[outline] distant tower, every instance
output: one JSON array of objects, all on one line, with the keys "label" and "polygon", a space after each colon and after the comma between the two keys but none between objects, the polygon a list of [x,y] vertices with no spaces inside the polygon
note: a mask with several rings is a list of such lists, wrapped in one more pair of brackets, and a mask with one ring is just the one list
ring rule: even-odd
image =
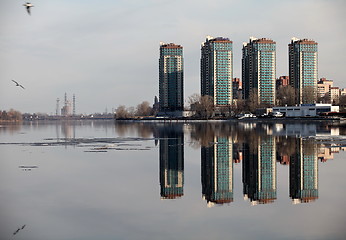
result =
[{"label": "distant tower", "polygon": [[64,106],[67,107],[67,101],[68,103],[67,98],[67,94],[65,91],[64,100]]},{"label": "distant tower", "polygon": [[77,102],[75,102],[76,98],[75,100],[75,94],[73,94],[73,116],[77,115],[76,114],[76,107],[75,103]]},{"label": "distant tower", "polygon": [[59,104],[60,100],[61,99],[57,98],[56,103],[56,113],[57,117],[59,114]]},{"label": "distant tower", "polygon": [[65,93],[64,101],[64,105],[61,110],[61,115],[66,117],[71,115],[71,102],[67,100],[67,94]]}]

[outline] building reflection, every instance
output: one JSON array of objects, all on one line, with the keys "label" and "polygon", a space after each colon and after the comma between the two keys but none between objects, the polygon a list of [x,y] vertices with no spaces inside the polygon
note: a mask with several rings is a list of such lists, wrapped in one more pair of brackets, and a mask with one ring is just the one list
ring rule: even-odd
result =
[{"label": "building reflection", "polygon": [[241,162],[243,191],[244,198],[250,201],[252,205],[272,203],[277,199],[277,164],[286,165],[289,169],[289,196],[293,203],[308,203],[318,199],[318,164],[334,159],[335,154],[346,150],[344,137],[346,133],[343,128],[326,124],[262,123],[257,122],[221,123],[144,123],[118,125],[123,127],[127,131],[137,131],[139,136],[145,136],[141,133],[145,130],[147,137],[153,134],[156,143],[159,144],[160,192],[162,199],[174,199],[182,197],[184,193],[184,140],[193,149],[201,149],[201,175],[202,195],[208,206],[227,204],[234,202],[234,170]]},{"label": "building reflection", "polygon": [[162,199],[173,199],[182,197],[184,194],[183,190],[184,180],[184,138],[183,125],[171,125],[167,126],[160,127],[158,131],[159,143],[160,181],[160,193]]},{"label": "building reflection", "polygon": [[305,203],[309,202],[314,201],[318,198],[318,161],[316,145],[312,140],[304,140],[300,138],[296,138],[296,154],[291,157],[289,174],[290,172],[290,196],[294,204],[299,203]]},{"label": "building reflection", "polygon": [[234,202],[233,201],[233,149],[232,138],[228,137],[215,137],[213,143],[209,146],[201,146],[201,171],[202,193],[207,202],[209,207],[215,204],[221,204]]},{"label": "building reflection", "polygon": [[243,170],[243,188],[244,198],[250,200],[252,205],[271,203],[276,199],[276,161],[275,138],[272,136],[257,136],[252,138],[253,142],[248,142],[244,143],[244,149]]}]

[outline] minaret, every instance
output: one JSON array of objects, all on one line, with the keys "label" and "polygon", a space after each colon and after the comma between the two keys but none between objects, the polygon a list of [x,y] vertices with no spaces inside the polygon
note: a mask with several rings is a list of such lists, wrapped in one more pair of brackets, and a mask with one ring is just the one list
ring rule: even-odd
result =
[{"label": "minaret", "polygon": [[59,114],[59,104],[60,100],[61,99],[57,98],[56,103],[56,113],[57,117]]},{"label": "minaret", "polygon": [[76,114],[76,107],[75,103],[77,102],[75,102],[76,98],[75,100],[75,94],[73,94],[73,116],[77,115]]}]

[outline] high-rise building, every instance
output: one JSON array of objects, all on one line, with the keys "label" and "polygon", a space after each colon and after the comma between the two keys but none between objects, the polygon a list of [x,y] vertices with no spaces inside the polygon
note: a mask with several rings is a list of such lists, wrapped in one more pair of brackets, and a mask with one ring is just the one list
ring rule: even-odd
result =
[{"label": "high-rise building", "polygon": [[317,91],[318,71],[318,57],[317,42],[312,40],[292,38],[291,42],[288,46],[289,50],[289,77],[291,86],[296,89],[296,103],[301,104],[307,104],[316,102]]},{"label": "high-rise building", "polygon": [[173,43],[166,44],[164,43],[160,43],[159,75],[159,99],[160,111],[183,111],[184,100],[183,91],[184,93],[183,82],[183,48],[181,45],[177,45]]},{"label": "high-rise building", "polygon": [[232,139],[227,137],[214,137],[214,142],[217,143],[207,147],[203,146],[201,148],[201,169],[202,191],[203,197],[208,201],[208,206],[212,206],[214,204],[220,204],[229,203],[233,202],[233,148]]},{"label": "high-rise building", "polygon": [[201,50],[201,95],[203,96],[207,95],[213,97],[215,107],[216,106],[226,106],[232,104],[232,97],[233,59],[233,52],[232,47],[233,43],[228,38],[224,38],[220,37],[214,38],[207,35],[206,41],[202,43]]},{"label": "high-rise building", "polygon": [[259,104],[271,105],[275,104],[275,100],[276,70],[276,43],[272,40],[264,38],[259,39],[251,37],[249,43],[244,43],[242,51],[242,77],[244,93],[244,99],[257,98]]}]

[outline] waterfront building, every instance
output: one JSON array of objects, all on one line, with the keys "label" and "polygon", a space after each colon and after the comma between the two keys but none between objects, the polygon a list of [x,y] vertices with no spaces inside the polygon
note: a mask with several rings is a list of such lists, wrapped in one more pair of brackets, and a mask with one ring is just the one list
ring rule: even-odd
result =
[{"label": "waterfront building", "polygon": [[243,193],[245,199],[250,199],[252,205],[272,203],[276,198],[276,145],[274,136],[270,135],[265,136],[258,136],[251,145],[247,144],[244,144],[244,158],[242,162],[243,164]]},{"label": "waterfront building", "polygon": [[166,126],[159,128],[158,132],[159,142],[159,152],[160,184],[160,194],[162,199],[172,199],[179,198],[183,196],[184,175],[184,134],[183,130],[182,125],[174,125],[170,126]]},{"label": "waterfront building", "polygon": [[331,112],[339,112],[339,106],[332,106],[332,104],[302,104],[298,106],[287,106],[273,107],[272,110],[274,112],[278,112],[282,113],[287,117],[313,117],[318,116],[324,113]]},{"label": "waterfront building", "polygon": [[272,40],[264,38],[258,39],[251,36],[249,43],[244,43],[242,50],[242,77],[244,93],[244,99],[257,98],[257,102],[260,104],[271,105],[275,105],[275,97],[276,93],[275,89],[276,85],[276,43]]},{"label": "waterfront building", "polygon": [[316,145],[313,141],[309,140],[304,140],[301,138],[296,138],[296,149],[295,154],[291,157],[289,170],[290,178],[290,196],[293,202],[293,204],[310,202],[316,200],[318,197],[318,160],[317,149]]},{"label": "waterfront building", "polygon": [[232,47],[233,43],[228,38],[224,38],[220,37],[214,38],[210,36],[207,36],[206,41],[202,43],[201,50],[201,95],[203,96],[207,95],[213,97],[215,107],[216,106],[226,106],[232,104],[232,94],[233,90],[232,86],[233,72],[233,51]]},{"label": "waterfront building", "polygon": [[212,206],[215,204],[222,204],[229,203],[233,202],[233,148],[232,139],[228,137],[214,137],[214,142],[216,143],[209,146],[201,146],[201,172],[202,190],[202,194],[204,198],[208,202],[208,206]]},{"label": "waterfront building", "polygon": [[296,89],[296,104],[307,104],[316,102],[317,91],[318,71],[318,55],[317,42],[312,40],[292,38],[291,42],[288,46],[289,50],[289,75],[290,81],[290,85]]},{"label": "waterfront building", "polygon": [[181,45],[177,45],[173,43],[165,44],[167,43],[160,43],[159,75],[159,107],[161,112],[165,112],[182,111],[184,106],[184,95],[183,80],[184,76],[183,71],[183,48]]}]

